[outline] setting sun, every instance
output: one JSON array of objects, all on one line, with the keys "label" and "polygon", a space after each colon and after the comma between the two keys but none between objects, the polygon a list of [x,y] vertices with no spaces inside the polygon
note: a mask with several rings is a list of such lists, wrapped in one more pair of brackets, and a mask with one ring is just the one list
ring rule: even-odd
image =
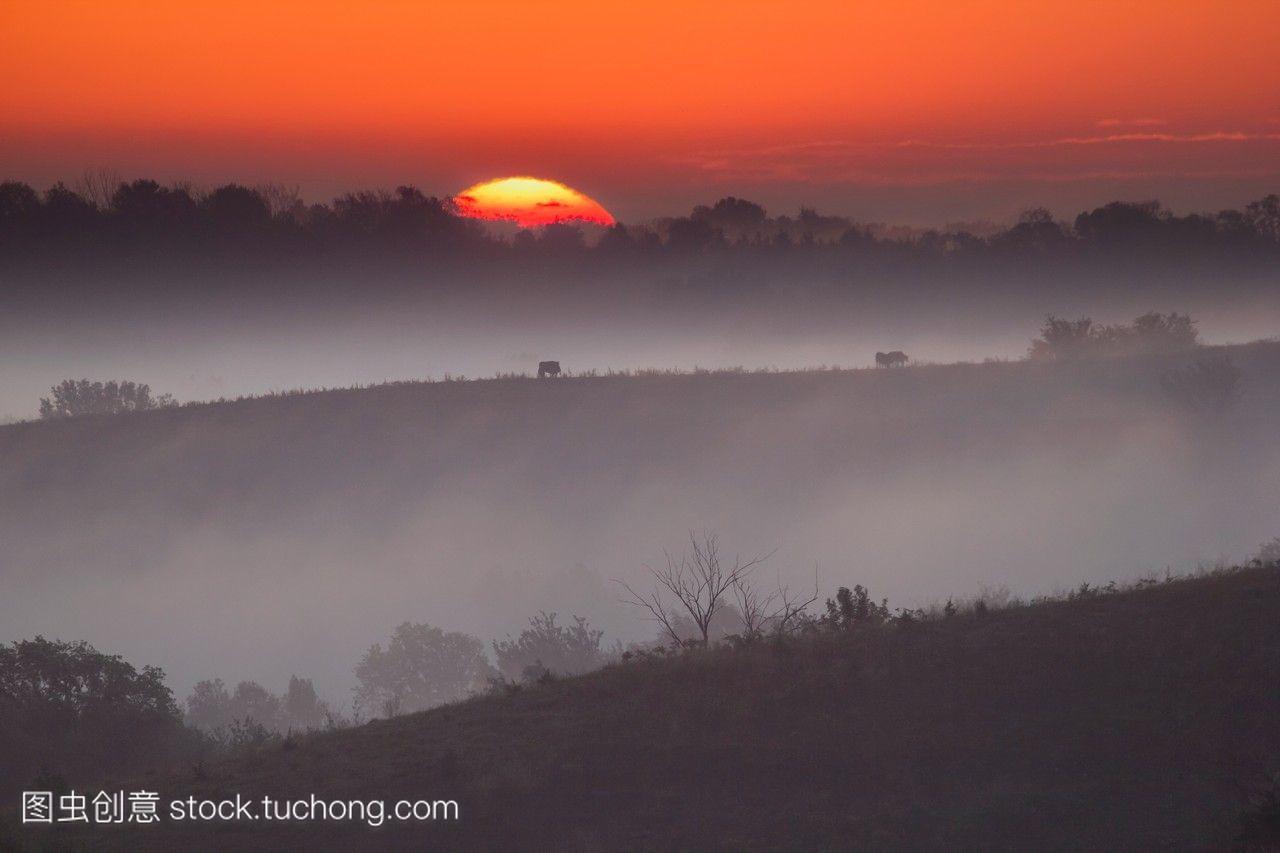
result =
[{"label": "setting sun", "polygon": [[615,219],[605,208],[592,198],[559,182],[531,177],[510,177],[479,183],[454,196],[453,202],[462,216],[492,221],[512,221],[526,228],[561,222],[584,222],[607,226],[614,224]]}]

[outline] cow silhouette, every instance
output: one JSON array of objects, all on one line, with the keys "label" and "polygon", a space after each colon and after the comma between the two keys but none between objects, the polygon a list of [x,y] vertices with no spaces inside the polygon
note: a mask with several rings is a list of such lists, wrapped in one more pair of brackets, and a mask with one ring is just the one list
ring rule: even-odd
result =
[{"label": "cow silhouette", "polygon": [[561,372],[561,367],[559,361],[540,361],[538,367],[538,378],[553,377],[559,376]]},{"label": "cow silhouette", "polygon": [[887,353],[881,352],[876,352],[875,356],[875,360],[877,367],[893,367],[904,366],[909,362],[909,357],[903,351],[892,351]]}]

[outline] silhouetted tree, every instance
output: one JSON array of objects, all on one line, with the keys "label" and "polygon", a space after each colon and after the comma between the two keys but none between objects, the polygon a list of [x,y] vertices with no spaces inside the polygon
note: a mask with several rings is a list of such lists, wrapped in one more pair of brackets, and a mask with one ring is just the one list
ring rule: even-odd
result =
[{"label": "silhouetted tree", "polygon": [[127,712],[172,719],[177,712],[171,693],[164,683],[163,670],[148,666],[139,672],[119,656],[100,653],[87,643],[52,641],[38,635],[35,639],[0,645],[0,693],[19,702],[41,704],[56,712],[83,715],[99,712]]},{"label": "silhouetted tree", "polygon": [[113,195],[111,208],[134,232],[166,231],[194,220],[196,205],[189,192],[184,188],[173,188],[163,187],[154,181],[141,179],[120,186]]},{"label": "silhouetted tree", "polygon": [[40,212],[40,199],[35,190],[23,182],[7,181],[0,184],[0,225],[7,228],[20,223],[34,222]]},{"label": "silhouetted tree", "polygon": [[734,585],[733,592],[737,612],[740,617],[742,639],[755,640],[769,633],[779,636],[795,631],[804,625],[808,618],[808,609],[818,598],[816,576],[815,572],[815,587],[812,596],[795,595],[779,581],[777,588],[771,592],[765,593],[758,589],[748,576],[740,577]]},{"label": "silhouetted tree", "polygon": [[26,781],[41,767],[71,775],[135,769],[186,747],[180,715],[160,669],[148,666],[138,670],[118,656],[101,653],[87,643],[52,641],[39,637],[0,646],[0,754],[3,758],[0,789]]},{"label": "silhouetted tree", "polygon": [[[746,633],[743,616],[734,603],[726,598],[711,619],[707,626],[706,643],[711,644],[742,636]],[[678,645],[703,645],[702,628],[684,612],[673,611],[671,618],[671,631],[661,628],[657,642],[662,643],[674,642],[670,639],[672,633],[679,638]]]},{"label": "silhouetted tree", "polygon": [[274,219],[288,220],[298,224],[303,224],[306,218],[307,206],[302,199],[299,187],[295,185],[290,186],[274,183],[257,184],[253,189],[268,207],[270,216]]},{"label": "silhouetted tree", "polygon": [[464,633],[448,632],[428,625],[405,622],[396,628],[386,649],[375,643],[357,665],[355,672],[359,685],[356,692],[358,706],[368,713],[391,716],[420,710],[463,698],[483,688],[494,671],[485,656],[483,642]]},{"label": "silhouetted tree", "polygon": [[318,698],[311,680],[291,676],[287,692],[282,696],[276,696],[254,681],[241,681],[232,694],[220,678],[198,682],[186,700],[186,720],[189,725],[204,731],[221,735],[224,740],[237,740],[230,732],[231,727],[261,727],[265,732],[284,733],[289,731],[318,729],[325,724],[331,715],[328,706]]},{"label": "silhouetted tree", "polygon": [[38,195],[28,184],[18,182],[8,181],[0,184],[0,246],[9,249],[19,249],[29,242],[38,229],[40,219],[43,213]]},{"label": "silhouetted tree", "polygon": [[440,199],[423,195],[415,186],[401,186],[393,193],[364,191],[346,194],[335,199],[333,224],[340,229],[340,236],[348,240],[362,237],[376,245],[404,250],[429,246],[442,246],[462,243],[474,236],[473,223],[455,216]]},{"label": "silhouetted tree", "polygon": [[1060,250],[1065,246],[1069,238],[1066,229],[1055,220],[1050,211],[1044,208],[1035,208],[1023,212],[1015,225],[1004,232],[995,236],[992,242],[999,248],[1016,251],[1030,251],[1038,253]]},{"label": "silhouetted tree", "polygon": [[827,612],[823,621],[835,629],[846,630],[861,626],[882,624],[890,618],[890,612],[885,598],[877,605],[863,586],[856,584],[852,591],[846,587],[839,587],[835,600],[827,599],[826,606]]},{"label": "silhouetted tree", "polygon": [[1245,219],[1260,238],[1274,244],[1280,244],[1280,195],[1271,194],[1246,206]]},{"label": "silhouetted tree", "polygon": [[45,193],[44,206],[44,219],[50,232],[61,237],[78,239],[92,229],[97,213],[92,203],[77,193],[69,189],[59,182]]},{"label": "silhouetted tree", "polygon": [[650,567],[650,572],[655,582],[652,592],[643,595],[636,592],[628,585],[619,581],[627,594],[626,602],[646,610],[673,643],[681,645],[686,639],[677,628],[676,619],[681,613],[691,619],[698,632],[697,641],[704,645],[709,642],[712,622],[726,603],[726,596],[767,557],[759,557],[744,561],[736,557],[731,565],[723,561],[719,551],[718,538],[713,534],[704,534],[701,539],[690,533],[691,550],[677,560],[669,553],[665,554],[666,566],[658,569]]},{"label": "silhouetted tree", "polygon": [[241,681],[232,695],[229,706],[231,718],[242,723],[255,723],[270,731],[279,729],[279,720],[281,700],[257,682],[251,681]]},{"label": "silhouetted tree", "polygon": [[705,222],[713,228],[734,237],[739,237],[756,233],[766,225],[766,210],[759,205],[743,199],[730,196],[718,200],[712,207],[696,206],[689,217],[693,220]]},{"label": "silhouetted tree", "polygon": [[1158,201],[1140,203],[1114,202],[1078,215],[1074,224],[1075,233],[1087,243],[1106,249],[1110,249],[1124,246],[1144,248],[1160,244],[1161,224],[1169,216]]},{"label": "silhouetted tree", "polygon": [[318,728],[324,724],[330,716],[328,705],[319,699],[311,680],[295,676],[291,676],[287,691],[281,704],[281,725],[287,729],[309,730]]},{"label": "silhouetted tree", "polygon": [[240,236],[264,229],[271,221],[271,212],[265,199],[255,190],[235,184],[229,184],[216,189],[201,201],[200,209],[207,223],[216,234],[228,236]]},{"label": "silhouetted tree", "polygon": [[210,731],[226,726],[233,721],[230,693],[221,679],[199,681],[186,700],[186,720],[189,725],[206,731]]},{"label": "silhouetted tree", "polygon": [[84,198],[100,213],[109,210],[114,193],[123,182],[117,171],[108,168],[100,167],[85,169],[74,183],[75,191]]}]

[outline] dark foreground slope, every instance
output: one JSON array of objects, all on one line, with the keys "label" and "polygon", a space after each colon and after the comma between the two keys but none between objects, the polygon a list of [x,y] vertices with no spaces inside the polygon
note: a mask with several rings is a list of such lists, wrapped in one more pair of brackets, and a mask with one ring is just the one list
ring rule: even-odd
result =
[{"label": "dark foreground slope", "polygon": [[620,664],[597,673],[278,746],[231,763],[144,781],[165,797],[243,794],[335,798],[454,798],[462,814],[454,826],[211,824],[102,832],[93,841],[121,849],[362,849],[366,847],[517,849],[832,849],[838,848],[1099,849],[1227,847],[1239,829],[1243,786],[1280,763],[1280,571],[1249,569],[1111,594],[1023,606],[851,633]]}]

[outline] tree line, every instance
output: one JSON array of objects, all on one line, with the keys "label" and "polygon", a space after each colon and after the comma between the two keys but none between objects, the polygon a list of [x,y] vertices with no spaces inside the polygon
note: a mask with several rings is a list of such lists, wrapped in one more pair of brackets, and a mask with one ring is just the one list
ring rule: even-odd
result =
[{"label": "tree line", "polygon": [[797,215],[770,215],[762,205],[732,196],[695,208],[687,215],[613,226],[592,242],[574,224],[559,224],[502,239],[456,214],[448,197],[429,195],[412,186],[345,193],[326,203],[307,203],[295,189],[274,185],[247,186],[233,183],[205,191],[184,183],[165,185],[150,179],[123,181],[91,174],[72,187],[60,182],[42,192],[19,180],[0,183],[0,261],[31,262],[166,255],[215,264],[219,259],[251,257],[296,262],[345,255],[381,262],[400,257],[528,258],[546,256],[607,259],[685,257],[691,254],[773,252],[881,255],[891,258],[1097,257],[1118,253],[1153,257],[1224,254],[1273,258],[1280,254],[1280,195],[1269,194],[1239,209],[1177,215],[1157,202],[1112,202],[1062,222],[1042,207],[1026,211],[1009,227],[892,228],[801,208]]}]

